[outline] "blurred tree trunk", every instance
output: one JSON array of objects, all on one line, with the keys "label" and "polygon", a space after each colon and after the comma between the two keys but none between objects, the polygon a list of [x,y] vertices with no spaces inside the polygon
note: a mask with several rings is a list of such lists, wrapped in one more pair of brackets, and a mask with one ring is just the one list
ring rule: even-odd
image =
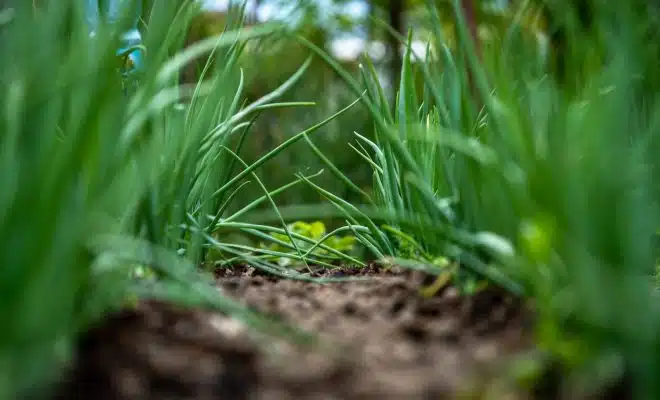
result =
[{"label": "blurred tree trunk", "polygon": [[468,27],[471,38],[473,42],[478,56],[480,55],[480,45],[478,35],[478,23],[475,9],[474,0],[461,0],[461,5],[463,14]]},{"label": "blurred tree trunk", "polygon": [[[390,72],[390,77],[393,87],[394,94],[398,90],[402,63],[402,57],[400,49],[400,43],[398,39],[392,35],[387,35],[388,41],[388,46],[392,55],[389,66]],[[405,37],[406,35],[404,31],[404,15],[405,7],[404,0],[389,0],[387,3],[389,7],[387,8],[388,24],[398,33]]]}]

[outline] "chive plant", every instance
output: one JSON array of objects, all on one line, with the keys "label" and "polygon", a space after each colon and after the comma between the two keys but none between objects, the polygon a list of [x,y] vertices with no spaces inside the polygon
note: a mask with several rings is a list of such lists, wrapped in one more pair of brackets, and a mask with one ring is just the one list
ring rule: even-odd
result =
[{"label": "chive plant", "polygon": [[[196,267],[208,256],[208,248],[220,249],[235,259],[269,268],[252,249],[237,249],[218,241],[216,233],[220,228],[261,234],[276,227],[240,224],[242,213],[266,201],[276,208],[273,197],[297,184],[268,189],[261,183],[265,194],[232,215],[226,215],[227,205],[236,200],[247,178],[255,178],[253,172],[292,143],[322,127],[331,118],[307,130],[248,166],[239,158],[240,146],[249,136],[251,123],[258,113],[277,107],[311,105],[307,103],[278,103],[277,98],[295,84],[310,63],[306,64],[279,88],[250,105],[242,102],[243,76],[239,67],[248,42],[282,31],[279,25],[266,25],[243,29],[240,9],[222,33],[181,50],[189,19],[196,10],[196,2],[154,1],[151,10],[145,10],[144,41],[146,55],[137,86],[126,92],[122,91],[122,58],[115,53],[131,18],[119,18],[114,28],[101,24],[91,40],[80,1],[72,0],[46,2],[35,11],[29,1],[18,1],[0,11],[0,238],[0,312],[4,322],[0,331],[0,399],[18,398],[45,389],[70,357],[76,336],[109,312],[125,305],[128,299],[147,297],[218,309],[265,328],[278,327],[220,295],[211,280]],[[196,86],[177,85],[180,68],[200,56],[209,59],[202,78]],[[157,278],[148,280],[138,273],[148,267]]]},{"label": "chive plant", "polygon": [[[654,178],[657,164],[659,111],[656,94],[638,84],[640,73],[657,74],[657,67],[649,65],[643,33],[650,21],[627,3],[601,3],[593,12],[592,36],[569,38],[584,48],[595,35],[607,40],[588,57],[566,60],[566,73],[581,77],[578,90],[556,83],[540,45],[526,37],[517,18],[526,10],[515,10],[507,31],[501,32],[478,58],[458,0],[451,1],[459,44],[452,48],[444,41],[437,9],[430,0],[427,7],[434,31],[429,60],[414,59],[409,38],[398,38],[407,45],[398,93],[394,105],[384,96],[369,59],[364,60],[361,77],[351,76],[321,50],[303,38],[299,39],[334,68],[372,114],[375,136],[357,132],[354,147],[374,169],[375,197],[364,196],[364,205],[352,205],[317,186],[365,245],[379,257],[394,256],[401,265],[419,268],[441,255],[455,262],[438,263],[427,269],[440,274],[451,266],[460,285],[477,277],[531,298],[538,314],[538,344],[572,370],[586,372],[581,383],[626,377],[637,398],[655,398],[660,395],[660,386],[655,376],[660,366],[659,315],[651,281],[656,259],[654,237],[658,224],[658,197]],[[328,157],[321,157],[338,176],[352,186],[351,180],[334,167]],[[415,78],[423,80],[423,91],[415,89]],[[323,156],[310,140],[311,148]]]}]

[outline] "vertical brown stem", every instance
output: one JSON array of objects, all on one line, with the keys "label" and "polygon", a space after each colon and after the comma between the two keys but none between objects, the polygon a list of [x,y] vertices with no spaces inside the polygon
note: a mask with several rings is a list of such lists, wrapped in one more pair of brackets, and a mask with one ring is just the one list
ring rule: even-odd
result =
[{"label": "vertical brown stem", "polygon": [[[392,53],[392,57],[390,65],[390,74],[394,91],[395,92],[398,90],[400,78],[400,73],[402,62],[402,58],[400,50],[400,44],[397,38],[392,35],[388,35],[389,41],[389,46]],[[397,32],[403,36],[405,36],[403,23],[404,5],[404,0],[389,0],[388,17],[388,24]]]},{"label": "vertical brown stem", "polygon": [[481,51],[480,46],[480,42],[478,38],[478,22],[477,18],[474,4],[474,0],[461,0],[461,4],[463,13],[470,33],[471,38],[475,46],[476,51],[478,57],[480,57]]}]

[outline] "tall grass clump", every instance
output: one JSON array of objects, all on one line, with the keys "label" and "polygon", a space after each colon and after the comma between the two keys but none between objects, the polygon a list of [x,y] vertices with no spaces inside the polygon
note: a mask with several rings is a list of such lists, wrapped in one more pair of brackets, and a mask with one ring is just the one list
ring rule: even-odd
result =
[{"label": "tall grass clump", "polygon": [[[16,1],[0,12],[0,224],[0,312],[3,322],[0,332],[0,399],[8,399],[38,393],[54,380],[72,354],[72,345],[77,335],[111,311],[126,305],[127,300],[147,297],[213,307],[258,324],[262,320],[220,295],[196,266],[210,257],[210,250],[268,267],[252,255],[255,249],[230,247],[218,240],[217,230],[243,230],[268,237],[263,231],[274,227],[239,225],[241,213],[265,201],[275,206],[273,197],[292,186],[264,189],[264,197],[245,203],[240,212],[226,216],[226,210],[254,171],[304,134],[300,134],[248,166],[241,162],[239,151],[248,136],[253,117],[269,108],[300,105],[275,101],[302,76],[309,62],[278,88],[253,104],[244,104],[241,93],[245,83],[239,62],[250,41],[279,32],[280,26],[266,25],[249,29],[242,27],[242,11],[234,14],[223,33],[181,50],[188,23],[197,6],[195,2],[157,1],[143,16],[145,66],[130,86],[121,72],[125,61],[116,54],[120,34],[127,25],[123,20],[114,26],[104,26],[90,39],[79,0],[46,1],[36,10],[30,1]],[[202,81],[193,86],[178,85],[179,71],[193,59],[208,58]],[[324,125],[326,120],[304,132],[308,134]]]},{"label": "tall grass clump", "polygon": [[[475,282],[495,283],[532,300],[538,315],[538,346],[576,374],[569,390],[594,388],[610,379],[626,379],[637,398],[655,398],[660,395],[660,386],[655,376],[660,366],[659,317],[656,295],[652,289],[656,258],[654,236],[658,226],[657,162],[659,104],[652,83],[658,73],[647,37],[657,30],[647,11],[627,2],[602,2],[592,9],[592,24],[581,30],[570,30],[569,42],[574,56],[564,60],[567,79],[558,80],[547,60],[548,51],[519,24],[531,1],[512,12],[506,31],[492,32],[490,42],[473,42],[458,0],[451,2],[458,41],[453,47],[443,37],[437,8],[428,1],[428,12],[435,31],[428,60],[416,59],[409,44],[404,58],[399,89],[394,105],[383,95],[368,58],[364,60],[362,77],[351,77],[321,50],[302,38],[308,47],[331,64],[371,112],[374,121],[375,141],[357,132],[354,147],[374,169],[375,197],[364,196],[364,205],[351,205],[319,187],[368,248],[379,256],[392,256],[401,264],[433,271],[442,276],[452,276],[460,286],[476,288]],[[423,81],[423,91],[416,90],[415,80]],[[335,170],[351,186],[350,179]]]}]

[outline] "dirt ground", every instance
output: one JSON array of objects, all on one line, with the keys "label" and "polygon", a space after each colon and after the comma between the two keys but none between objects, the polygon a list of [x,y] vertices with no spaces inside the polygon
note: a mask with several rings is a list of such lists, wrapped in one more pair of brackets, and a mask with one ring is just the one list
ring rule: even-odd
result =
[{"label": "dirt ground", "polygon": [[[257,310],[284,319],[320,336],[325,350],[313,350],[271,337],[257,337],[242,324],[217,313],[183,310],[158,302],[143,302],[135,309],[118,314],[85,336],[80,344],[79,359],[57,398],[62,399],[316,399],[434,399],[457,398],[460,390],[470,387],[480,377],[496,371],[509,356],[531,347],[531,313],[517,300],[496,289],[488,289],[472,297],[463,297],[450,287],[429,298],[419,296],[419,286],[430,278],[420,273],[400,270],[385,271],[371,267],[358,272],[345,270],[337,275],[364,275],[368,281],[321,284],[279,279],[263,275],[252,268],[227,269],[218,275],[218,284],[226,293]],[[501,393],[492,398],[516,398]]]}]

